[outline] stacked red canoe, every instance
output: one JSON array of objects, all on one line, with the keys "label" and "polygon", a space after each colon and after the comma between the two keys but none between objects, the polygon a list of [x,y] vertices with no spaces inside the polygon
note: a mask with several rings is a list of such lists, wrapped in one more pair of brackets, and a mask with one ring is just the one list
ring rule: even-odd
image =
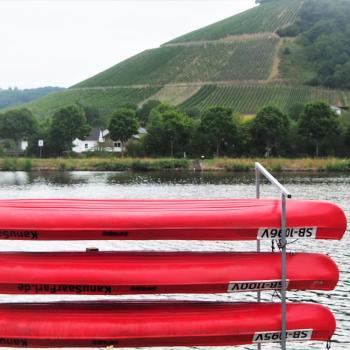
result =
[{"label": "stacked red canoe", "polygon": [[[96,347],[110,345],[117,347],[161,346],[186,346],[237,345],[281,341],[281,308],[279,303],[241,303],[161,301],[155,302],[118,302],[89,302],[0,304],[0,347]],[[281,255],[277,253],[173,252],[92,252],[42,253],[16,252],[0,253],[0,293],[15,294],[90,294],[99,295],[183,293],[229,293],[281,289]],[[275,200],[52,200],[0,200],[0,239],[45,240],[126,240],[239,240],[278,239],[280,235],[280,202]],[[326,202],[289,200],[287,210],[287,236],[291,239],[341,239],[346,229],[346,218],[339,206]],[[289,290],[333,290],[339,279],[339,269],[330,258],[321,254],[297,253],[287,255],[287,281]],[[310,340],[329,341],[335,330],[335,319],[331,312],[322,306],[310,304],[289,304],[287,310],[287,340],[304,341]]]}]

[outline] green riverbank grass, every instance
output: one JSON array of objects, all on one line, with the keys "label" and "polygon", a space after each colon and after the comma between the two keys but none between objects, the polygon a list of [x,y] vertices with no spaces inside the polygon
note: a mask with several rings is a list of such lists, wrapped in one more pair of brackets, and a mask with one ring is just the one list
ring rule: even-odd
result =
[{"label": "green riverbank grass", "polygon": [[308,171],[317,172],[315,171],[343,172],[350,171],[350,159],[326,158],[300,158],[296,159],[276,158],[244,159],[219,158],[221,159],[205,160],[201,162],[203,171],[219,171],[223,170],[236,172],[253,171],[254,169],[254,163],[257,161],[266,167],[269,171],[276,172],[289,172]]},{"label": "green riverbank grass", "polygon": [[141,159],[127,158],[51,158],[47,159],[27,158],[5,158],[0,160],[0,170],[3,171],[51,171],[55,170],[62,171],[128,171],[126,170],[143,171],[172,170],[185,170],[189,169],[190,161],[186,159],[173,159],[167,158],[157,159],[145,158]]},{"label": "green riverbank grass", "polygon": [[[0,159],[0,170],[3,171],[164,171],[176,171],[180,170],[184,171],[189,170],[189,171],[198,170],[198,161],[194,161],[186,159],[159,158],[111,158],[51,158],[47,159],[29,158],[6,158]],[[346,172],[350,171],[350,159],[326,158],[301,158],[297,159],[275,158],[266,159],[266,158],[255,159],[251,158],[240,159],[224,158],[199,160],[202,171],[214,171],[245,172],[254,170],[254,162],[258,161],[266,167],[269,171],[278,172],[290,172],[305,171],[320,172],[324,171],[333,172]]]}]

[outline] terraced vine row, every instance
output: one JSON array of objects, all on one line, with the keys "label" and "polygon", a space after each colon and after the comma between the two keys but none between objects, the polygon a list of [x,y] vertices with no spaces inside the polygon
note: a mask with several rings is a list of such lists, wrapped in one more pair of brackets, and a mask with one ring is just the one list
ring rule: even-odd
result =
[{"label": "terraced vine row", "polygon": [[274,32],[278,29],[294,22],[302,2],[301,0],[275,0],[251,9],[242,13],[213,24],[175,39],[168,43],[172,43],[192,41],[215,40],[224,38],[228,36],[235,35],[248,34],[266,32]]},{"label": "terraced vine row", "polygon": [[271,70],[273,59],[276,52],[277,38],[267,38],[262,40],[257,40],[242,42],[209,44],[202,47],[194,46],[188,47],[183,56],[178,59],[183,62],[183,68],[173,81],[176,82],[211,81],[253,80],[262,80],[267,79]]},{"label": "terraced vine row", "polygon": [[87,106],[92,106],[98,109],[102,116],[110,114],[113,110],[126,103],[132,103],[136,104],[144,100],[157,92],[160,88],[154,87],[148,88],[128,88],[84,89],[68,89],[63,92],[51,94],[34,102],[27,105],[36,115],[43,117],[47,117],[53,114],[57,109],[71,104],[78,103]]},{"label": "terraced vine row", "polygon": [[187,46],[175,46],[163,47],[145,52],[77,85],[76,87],[91,87],[144,84],[157,84],[162,85],[170,83],[178,83],[207,81],[258,80],[267,79],[271,70],[274,56],[277,50],[278,38],[274,36],[241,42],[217,42],[208,44]]},{"label": "terraced vine row", "polygon": [[198,93],[181,105],[181,108],[186,109],[196,107],[203,110],[211,106],[218,106],[229,107],[236,111],[246,114],[256,113],[261,108],[268,105],[273,105],[286,112],[289,107],[298,103],[306,103],[314,101],[323,101],[333,105],[346,104],[350,97],[350,92],[346,92],[302,86],[262,85],[249,85],[219,86],[211,85],[203,87]]}]

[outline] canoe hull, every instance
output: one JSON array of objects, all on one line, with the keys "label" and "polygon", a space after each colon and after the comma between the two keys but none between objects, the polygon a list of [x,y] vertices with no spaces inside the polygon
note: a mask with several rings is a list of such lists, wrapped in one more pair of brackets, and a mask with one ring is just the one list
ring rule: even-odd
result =
[{"label": "canoe hull", "polygon": [[[99,294],[106,295],[129,294],[197,293],[230,293],[263,290],[277,290],[281,288],[281,253],[275,253],[170,252],[61,252],[42,253],[20,252],[0,253],[0,294]],[[339,278],[339,272],[335,263],[328,256],[310,253],[287,254],[287,277],[289,290],[334,290]]]},{"label": "canoe hull", "polygon": [[[261,341],[265,342],[278,341],[281,322],[280,311],[280,304],[195,302],[108,302],[92,303],[83,303],[21,304],[0,304],[0,345],[8,347],[91,347],[113,345],[117,347],[164,346],[207,346],[252,344]],[[335,330],[335,318],[329,310],[319,305],[305,304],[289,304],[287,308],[287,318],[288,340],[303,341],[311,340],[323,341],[330,340]]]},{"label": "canoe hull", "polygon": [[[0,239],[23,240],[241,240],[276,239],[280,238],[281,214],[280,201],[276,200],[235,199],[215,200],[99,200],[48,199],[44,200],[0,200]],[[346,229],[346,218],[341,208],[329,202],[288,200],[287,207],[287,236],[291,239],[341,239]]]}]

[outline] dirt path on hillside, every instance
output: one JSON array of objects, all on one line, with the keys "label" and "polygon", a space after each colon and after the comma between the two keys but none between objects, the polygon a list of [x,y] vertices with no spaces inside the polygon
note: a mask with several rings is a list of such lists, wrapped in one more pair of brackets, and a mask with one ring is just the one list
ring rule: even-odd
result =
[{"label": "dirt path on hillside", "polygon": [[281,48],[284,42],[281,38],[276,46],[275,58],[274,56],[271,72],[267,80],[267,83],[269,83],[279,78],[279,66],[281,61],[280,54]]}]

